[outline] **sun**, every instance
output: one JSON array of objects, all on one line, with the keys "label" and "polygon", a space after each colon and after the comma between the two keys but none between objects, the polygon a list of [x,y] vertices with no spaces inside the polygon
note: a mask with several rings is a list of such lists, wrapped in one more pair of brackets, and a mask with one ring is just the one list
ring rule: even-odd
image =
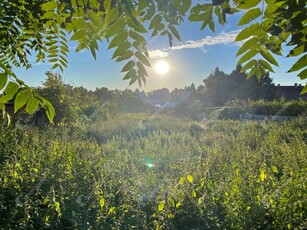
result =
[{"label": "sun", "polygon": [[161,60],[157,62],[154,67],[155,70],[158,74],[163,75],[167,73],[168,73],[170,68],[168,63],[166,61],[162,60]]}]

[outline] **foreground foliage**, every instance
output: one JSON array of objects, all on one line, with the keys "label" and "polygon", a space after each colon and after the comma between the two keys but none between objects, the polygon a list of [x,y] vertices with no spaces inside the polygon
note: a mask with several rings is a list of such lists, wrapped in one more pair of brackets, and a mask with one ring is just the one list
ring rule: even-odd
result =
[{"label": "foreground foliage", "polygon": [[281,122],[213,121],[202,123],[183,121],[159,115],[140,124],[140,119],[148,118],[151,114],[122,114],[112,120],[74,128],[64,127],[38,129],[25,126],[6,131],[5,126],[1,127],[0,149],[0,219],[0,229],[177,229],[301,229],[307,226],[307,152],[307,121],[302,118],[293,121]]}]

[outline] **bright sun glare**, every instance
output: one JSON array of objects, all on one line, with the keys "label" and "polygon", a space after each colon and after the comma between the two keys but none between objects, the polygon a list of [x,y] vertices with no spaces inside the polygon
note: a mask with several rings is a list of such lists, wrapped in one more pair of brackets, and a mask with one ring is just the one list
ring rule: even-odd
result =
[{"label": "bright sun glare", "polygon": [[162,75],[166,74],[169,70],[169,68],[170,68],[168,63],[166,61],[162,60],[160,61],[159,61],[155,64],[154,68],[157,73],[161,75]]}]

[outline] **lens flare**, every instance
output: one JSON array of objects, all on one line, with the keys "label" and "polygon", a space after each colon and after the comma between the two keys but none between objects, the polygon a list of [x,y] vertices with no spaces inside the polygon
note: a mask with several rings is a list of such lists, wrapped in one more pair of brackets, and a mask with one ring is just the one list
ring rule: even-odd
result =
[{"label": "lens flare", "polygon": [[156,167],[155,166],[155,165],[151,163],[146,163],[146,166],[150,168]]}]

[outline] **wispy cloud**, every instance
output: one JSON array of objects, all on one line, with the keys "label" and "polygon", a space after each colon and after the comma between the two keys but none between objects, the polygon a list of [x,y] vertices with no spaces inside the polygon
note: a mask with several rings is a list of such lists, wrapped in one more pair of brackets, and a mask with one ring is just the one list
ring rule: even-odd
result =
[{"label": "wispy cloud", "polygon": [[33,63],[35,67],[36,66],[52,66],[53,64],[49,62],[43,62],[39,61],[41,62],[35,62]]},{"label": "wispy cloud", "polygon": [[233,31],[227,32],[222,32],[215,36],[207,36],[204,38],[200,40],[191,40],[179,43],[175,45],[171,48],[165,49],[159,50],[161,49],[153,50],[149,51],[150,58],[162,58],[168,56],[170,52],[174,50],[189,49],[201,48],[205,46],[222,45],[233,44],[235,43],[235,39],[238,34],[241,30],[237,30]]},{"label": "wispy cloud", "polygon": [[169,53],[167,50],[163,51],[165,50],[160,50],[159,49],[150,51],[149,50],[149,54],[150,58],[161,58],[166,57],[170,54]]}]

